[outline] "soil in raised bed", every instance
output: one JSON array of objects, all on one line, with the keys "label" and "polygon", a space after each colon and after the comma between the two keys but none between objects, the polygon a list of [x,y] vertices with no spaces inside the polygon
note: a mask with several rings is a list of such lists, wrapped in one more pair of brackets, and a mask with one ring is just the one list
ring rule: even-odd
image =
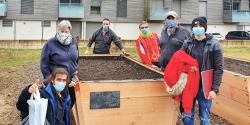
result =
[{"label": "soil in raised bed", "polygon": [[250,65],[246,66],[248,65],[244,65],[239,63],[234,63],[230,61],[226,60],[224,60],[224,69],[230,71],[234,72],[239,73],[246,76],[250,76]]},{"label": "soil in raised bed", "polygon": [[145,71],[127,63],[126,60],[90,60],[82,59],[84,60],[79,60],[79,68],[78,72],[79,72],[78,76],[80,80],[86,81],[99,80],[120,80],[139,79],[154,79],[158,78],[154,72],[149,72]]}]

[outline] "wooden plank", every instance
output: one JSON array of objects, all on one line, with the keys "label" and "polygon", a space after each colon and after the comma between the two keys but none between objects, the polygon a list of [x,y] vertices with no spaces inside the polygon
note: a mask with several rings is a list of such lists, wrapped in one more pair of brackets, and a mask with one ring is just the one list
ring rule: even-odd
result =
[{"label": "wooden plank", "polygon": [[149,66],[144,64],[129,57],[124,57],[131,61],[136,63],[146,68],[158,73],[162,75],[164,75],[164,72],[157,70]]},{"label": "wooden plank", "polygon": [[139,97],[152,96],[150,97],[157,96],[168,96],[170,95],[166,92],[165,87],[163,81],[153,81],[149,82],[145,81],[146,82],[122,82],[114,83],[116,82],[110,83],[106,82],[98,83],[91,83],[81,82],[80,84],[81,96],[82,100],[89,100],[90,98],[90,92],[111,91],[120,91],[120,97],[122,98],[135,97]]},{"label": "wooden plank", "polygon": [[153,113],[151,114],[162,112],[174,111],[175,109],[174,100],[169,97],[147,97],[143,98],[126,98],[120,99],[120,108],[116,108],[100,109],[90,109],[90,102],[87,100],[82,102],[83,112],[86,114],[83,116],[97,116],[101,117],[106,116],[111,116],[132,114],[136,114]]},{"label": "wooden plank", "polygon": [[[247,88],[249,94],[250,92],[250,78],[247,78]],[[250,101],[250,98],[249,99]]]},{"label": "wooden plank", "polygon": [[178,113],[176,110],[176,105],[174,105],[174,100],[169,97],[146,97],[144,98],[125,98],[121,99],[121,107],[119,108],[107,109],[102,109],[90,110],[89,107],[90,106],[89,101],[84,101],[82,102],[83,112],[85,113],[84,117],[86,125],[98,125],[102,122],[102,125],[110,125],[114,124],[125,125],[132,124],[132,123],[136,125],[153,125],[151,124],[163,125],[170,124],[168,125],[176,124],[176,119],[173,119],[176,115]]},{"label": "wooden plank", "polygon": [[237,102],[226,97],[222,95],[220,95],[214,100],[213,101],[212,109],[210,110],[215,114],[216,114],[230,122],[237,125],[250,125],[250,107]]},{"label": "wooden plank", "polygon": [[248,90],[247,84],[247,80],[247,79],[249,79],[244,76],[237,74],[233,74],[233,73],[228,71],[224,71],[222,79],[222,83],[236,88],[247,92]]},{"label": "wooden plank", "polygon": [[85,125],[84,120],[84,116],[82,106],[81,94],[80,89],[80,84],[81,83],[77,82],[75,88],[76,104],[75,102],[76,112],[76,120],[78,124],[79,125]]},{"label": "wooden plank", "polygon": [[78,116],[76,105],[75,104],[72,108],[73,113],[76,125],[79,125],[79,121]]},{"label": "wooden plank", "polygon": [[222,95],[233,100],[248,106],[250,106],[249,99],[249,93],[245,91],[238,89],[232,86],[230,86],[226,84],[222,83],[220,87],[220,95]]},{"label": "wooden plank", "polygon": [[[103,117],[87,117],[84,119],[87,119],[85,124],[88,125],[176,125],[176,122],[172,121],[172,119],[174,112],[170,112],[166,113],[166,112],[164,113],[156,113],[156,114],[152,116],[151,114],[136,114],[124,115],[120,115],[120,117],[109,116]],[[158,117],[161,116],[160,118]]]}]

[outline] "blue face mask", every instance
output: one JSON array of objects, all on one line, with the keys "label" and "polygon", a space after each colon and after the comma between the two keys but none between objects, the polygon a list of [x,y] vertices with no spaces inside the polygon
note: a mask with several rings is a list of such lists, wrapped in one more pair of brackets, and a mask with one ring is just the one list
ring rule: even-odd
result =
[{"label": "blue face mask", "polygon": [[107,31],[109,27],[107,26],[109,25],[103,25],[103,30]]},{"label": "blue face mask", "polygon": [[193,28],[192,31],[195,35],[200,36],[204,34],[205,33],[205,29],[203,28]]},{"label": "blue face mask", "polygon": [[66,84],[65,83],[56,81],[54,85],[55,90],[58,92],[64,91],[62,90],[65,88]]},{"label": "blue face mask", "polygon": [[166,22],[166,26],[171,27],[175,27],[176,25],[176,21],[174,20],[169,20]]},{"label": "blue face mask", "polygon": [[149,28],[143,28],[145,29],[141,29],[141,31],[143,34],[147,34],[149,30],[147,29]]}]

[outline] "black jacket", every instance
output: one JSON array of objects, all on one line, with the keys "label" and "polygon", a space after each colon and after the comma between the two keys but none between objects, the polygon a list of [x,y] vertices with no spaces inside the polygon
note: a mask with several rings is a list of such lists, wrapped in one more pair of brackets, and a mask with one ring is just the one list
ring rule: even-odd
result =
[{"label": "black jacket", "polygon": [[[41,99],[42,98],[46,98],[48,99],[48,103],[47,110],[46,118],[50,124],[51,125],[58,125],[60,124],[54,122],[56,121],[55,118],[56,118],[55,113],[52,106],[55,105],[56,107],[54,100],[58,97],[54,95],[56,94],[54,88],[49,85],[51,84],[47,85],[45,89],[41,89],[40,92]],[[27,100],[29,100],[31,95],[28,91],[28,88],[31,86],[29,86],[24,89],[19,97],[18,101],[16,104],[17,109],[23,113],[21,114],[25,114],[28,115],[28,105]],[[65,87],[65,89],[61,92],[62,96],[64,99],[63,105],[65,106],[65,110],[61,112],[64,112],[62,113],[57,113],[57,115],[63,115],[63,120],[65,124],[62,125],[70,125],[70,119],[69,115],[70,107],[70,98],[67,87]],[[21,117],[25,117],[27,116],[23,116]]]},{"label": "black jacket", "polygon": [[[219,89],[222,80],[223,68],[224,64],[222,47],[220,43],[218,41],[213,39],[213,37],[211,37],[211,34],[206,34],[206,38],[209,38],[204,42],[206,42],[204,47],[202,55],[202,59],[196,59],[198,60],[202,60],[202,64],[200,70],[200,71],[211,70],[209,69],[214,69],[214,75],[212,89]],[[189,39],[185,41],[181,49],[188,53],[188,54],[192,56],[194,44],[193,43],[194,39],[194,35],[189,38]]]},{"label": "black jacket", "polygon": [[99,28],[101,29],[97,29],[89,39],[87,46],[87,47],[91,47],[91,45],[92,45],[94,41],[95,43],[93,53],[100,54],[109,54],[110,52],[110,48],[112,41],[114,41],[116,45],[117,46],[118,46],[120,50],[123,49],[122,43],[121,42],[118,38],[116,34],[110,29],[103,35],[103,28]]}]

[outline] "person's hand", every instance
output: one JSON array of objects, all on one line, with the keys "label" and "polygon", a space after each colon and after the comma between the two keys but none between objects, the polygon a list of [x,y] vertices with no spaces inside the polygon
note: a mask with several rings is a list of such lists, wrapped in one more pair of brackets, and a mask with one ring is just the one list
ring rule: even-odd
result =
[{"label": "person's hand", "polygon": [[78,73],[78,71],[76,71],[75,70],[74,75],[77,75]]},{"label": "person's hand", "polygon": [[197,68],[195,66],[191,66],[191,72],[197,71]]},{"label": "person's hand", "polygon": [[207,99],[210,100],[215,99],[217,96],[215,92],[214,91],[210,91]]},{"label": "person's hand", "polygon": [[38,85],[40,81],[38,78],[35,83],[29,87],[28,92],[32,94],[32,93],[36,92],[36,89],[38,89]]},{"label": "person's hand", "polygon": [[89,54],[89,51],[87,50],[86,49],[85,54]]},{"label": "person's hand", "polygon": [[161,69],[154,65],[151,66],[151,67],[158,70],[162,70]]},{"label": "person's hand", "polygon": [[130,56],[132,55],[126,52],[123,52],[125,56]]},{"label": "person's hand", "polygon": [[71,81],[71,84],[70,82],[69,87],[75,87],[76,83],[77,82]]}]

